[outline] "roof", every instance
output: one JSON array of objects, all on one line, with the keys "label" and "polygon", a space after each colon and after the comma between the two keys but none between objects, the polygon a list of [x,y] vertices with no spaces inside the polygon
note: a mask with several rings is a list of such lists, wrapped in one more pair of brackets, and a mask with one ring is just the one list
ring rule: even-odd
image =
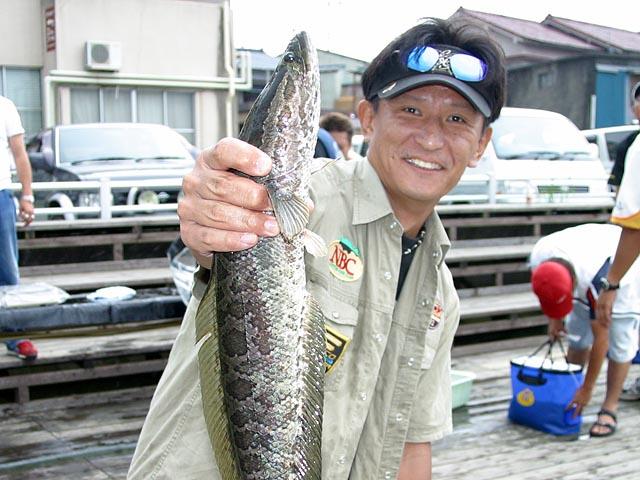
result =
[{"label": "roof", "polygon": [[238,48],[237,51],[241,51],[248,52],[250,56],[251,60],[251,68],[254,70],[265,70],[274,71],[279,61],[279,59],[271,56],[267,54],[262,50],[254,49]]},{"label": "roof", "polygon": [[601,49],[583,40],[582,40],[543,23],[488,13],[470,10],[461,7],[453,14],[457,16],[460,15],[476,19],[489,24],[511,34],[521,38],[550,45],[579,49],[597,51]]},{"label": "roof", "polygon": [[636,52],[640,53],[640,33],[604,26],[548,15],[542,23],[551,27],[556,28],[592,43],[602,46],[607,49],[615,49],[627,52]]}]

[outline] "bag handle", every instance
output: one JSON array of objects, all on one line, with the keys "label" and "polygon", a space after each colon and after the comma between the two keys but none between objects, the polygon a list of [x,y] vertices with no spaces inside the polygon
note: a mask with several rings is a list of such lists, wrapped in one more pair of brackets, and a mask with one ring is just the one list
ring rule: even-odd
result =
[{"label": "bag handle", "polygon": [[547,381],[547,379],[543,377],[543,373],[542,368],[538,369],[537,375],[527,375],[523,371],[528,359],[533,357],[541,350],[548,345],[548,349],[545,355],[545,360],[550,354],[552,346],[552,343],[549,339],[537,347],[535,351],[530,354],[520,367],[517,376],[518,380],[528,385],[537,386],[544,385]]},{"label": "bag handle", "polygon": [[547,379],[543,377],[543,372],[540,368],[537,375],[526,375],[523,371],[523,366],[521,366],[518,372],[517,376],[518,380],[525,384],[535,386],[540,386],[546,384]]},{"label": "bag handle", "polygon": [[553,364],[553,348],[556,343],[558,345],[567,365],[567,370],[569,370],[569,363],[567,359],[566,353],[561,341],[553,339],[555,340],[547,340],[540,345],[534,352],[527,356],[527,360],[533,357],[545,347],[548,347],[541,366],[538,370],[537,375],[528,375],[524,373],[524,366],[527,364],[526,359],[520,367],[517,376],[520,381],[528,385],[539,386],[546,384],[547,380],[543,375],[543,367],[544,363],[548,358]]}]

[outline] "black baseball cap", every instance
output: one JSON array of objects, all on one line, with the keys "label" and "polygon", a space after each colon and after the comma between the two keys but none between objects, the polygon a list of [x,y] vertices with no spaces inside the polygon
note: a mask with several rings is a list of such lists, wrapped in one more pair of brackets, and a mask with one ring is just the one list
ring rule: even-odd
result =
[{"label": "black baseball cap", "polygon": [[[366,100],[370,100],[376,97],[386,99],[395,97],[407,91],[421,86],[433,84],[441,84],[454,89],[470,102],[484,117],[489,118],[492,112],[490,96],[485,84],[480,80],[469,81],[463,76],[457,78],[456,71],[450,59],[456,56],[477,61],[484,69],[488,68],[483,60],[471,53],[457,47],[446,45],[430,45],[428,46],[418,46],[407,52],[403,53],[396,50],[376,73],[376,77],[368,92],[364,92]],[[416,70],[414,58],[416,53],[421,54],[429,48],[436,52],[436,63],[424,71]]]}]

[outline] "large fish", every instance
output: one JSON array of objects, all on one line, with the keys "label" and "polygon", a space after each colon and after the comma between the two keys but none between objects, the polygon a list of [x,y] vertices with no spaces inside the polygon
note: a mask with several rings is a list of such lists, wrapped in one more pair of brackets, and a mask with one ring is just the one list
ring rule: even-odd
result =
[{"label": "large fish", "polygon": [[293,38],[270,80],[250,111],[240,138],[258,147],[274,160],[269,176],[253,179],[266,186],[282,233],[278,237],[261,239],[253,249],[215,255],[212,275],[197,312],[197,341],[202,343],[198,353],[204,413],[216,461],[224,480],[321,479],[321,437],[325,346],[323,317],[317,305],[305,290],[304,248],[317,255],[323,248],[320,238],[305,230],[309,214],[306,200],[319,118],[319,76],[316,53],[304,32]]}]

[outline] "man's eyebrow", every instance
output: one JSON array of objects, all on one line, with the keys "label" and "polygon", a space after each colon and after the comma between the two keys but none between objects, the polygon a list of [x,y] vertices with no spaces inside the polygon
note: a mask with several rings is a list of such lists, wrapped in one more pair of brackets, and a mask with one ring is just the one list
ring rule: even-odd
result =
[{"label": "man's eyebrow", "polygon": [[[476,110],[471,104],[471,103],[462,98],[460,99],[452,99],[448,104],[452,106],[458,108],[464,108],[472,110]],[[395,100],[402,101],[401,98],[403,97],[410,100],[417,101],[426,101],[428,100],[424,97],[411,92],[405,92],[404,94],[393,98],[390,100]]]}]

